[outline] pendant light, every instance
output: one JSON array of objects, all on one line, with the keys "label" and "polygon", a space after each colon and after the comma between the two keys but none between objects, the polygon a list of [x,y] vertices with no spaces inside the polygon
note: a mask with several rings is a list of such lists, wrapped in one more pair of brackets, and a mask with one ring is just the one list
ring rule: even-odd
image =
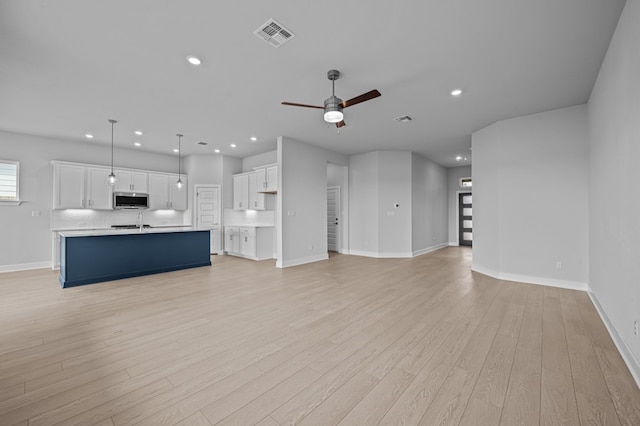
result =
[{"label": "pendant light", "polygon": [[112,119],[107,120],[111,125],[111,172],[108,176],[108,182],[110,185],[114,185],[117,181],[116,175],[115,175],[113,167],[114,139],[114,124],[118,122],[117,121]]},{"label": "pendant light", "polygon": [[183,184],[181,180],[181,137],[183,137],[183,135],[181,134],[177,134],[179,141],[179,146],[178,151],[179,155],[179,159],[178,163],[179,167],[178,179],[176,183],[177,189],[181,190],[183,186]]}]

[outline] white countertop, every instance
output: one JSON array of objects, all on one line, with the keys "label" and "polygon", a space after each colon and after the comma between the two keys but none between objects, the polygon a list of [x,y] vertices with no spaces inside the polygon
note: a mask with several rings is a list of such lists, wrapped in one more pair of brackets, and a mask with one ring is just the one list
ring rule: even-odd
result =
[{"label": "white countertop", "polygon": [[141,233],[139,229],[96,229],[74,230],[66,230],[58,231],[60,236],[67,237],[104,236],[107,235],[126,235],[139,234],[162,233],[189,232],[204,231],[201,229],[193,229],[192,227],[184,226],[177,227],[163,227],[145,228]]},{"label": "white countertop", "polygon": [[274,225],[255,225],[237,224],[225,224],[224,227],[238,227],[255,228],[259,228],[274,227]]}]

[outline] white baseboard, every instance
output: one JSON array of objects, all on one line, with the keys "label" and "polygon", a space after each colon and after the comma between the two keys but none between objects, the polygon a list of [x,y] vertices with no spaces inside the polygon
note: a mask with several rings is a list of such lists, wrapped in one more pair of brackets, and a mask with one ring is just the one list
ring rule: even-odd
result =
[{"label": "white baseboard", "polygon": [[413,257],[412,252],[373,252],[357,250],[351,250],[349,254],[354,255],[375,258],[409,258]]},{"label": "white baseboard", "polygon": [[486,267],[480,265],[474,264],[472,264],[471,270],[480,273],[484,275],[487,275],[494,278],[499,279],[498,275],[500,274],[498,272]]},{"label": "white baseboard", "polygon": [[640,363],[634,356],[630,349],[618,333],[606,314],[606,313],[589,286],[587,292],[598,313],[623,359],[636,383],[636,384],[640,389]]},{"label": "white baseboard", "polygon": [[587,283],[574,281],[564,280],[542,277],[524,275],[518,274],[502,273],[477,265],[473,265],[472,270],[492,277],[501,280],[519,282],[529,284],[533,284],[573,290],[587,291],[588,288]]},{"label": "white baseboard", "polygon": [[448,246],[448,243],[443,243],[437,245],[413,251],[414,252],[376,252],[356,250],[351,250],[350,253],[352,255],[362,256],[376,258],[411,258],[435,251]]},{"label": "white baseboard", "polygon": [[10,272],[28,270],[48,268],[52,267],[51,261],[46,261],[42,262],[37,262],[21,264],[8,265],[0,266],[0,273],[6,272]]},{"label": "white baseboard", "polygon": [[328,254],[323,254],[312,256],[304,258],[292,259],[293,260],[282,261],[278,259],[276,263],[276,267],[281,268],[291,267],[314,262],[326,260],[328,259]]},{"label": "white baseboard", "polygon": [[412,254],[413,256],[414,257],[426,254],[446,247],[449,246],[449,243],[443,243],[437,245],[417,250],[414,250]]},{"label": "white baseboard", "polygon": [[459,243],[454,241],[451,241],[447,244],[450,246],[459,246]]},{"label": "white baseboard", "polygon": [[586,282],[583,282],[555,279],[543,277],[529,276],[517,274],[499,273],[499,279],[509,281],[514,281],[523,283],[540,285],[573,290],[587,291],[588,286]]}]

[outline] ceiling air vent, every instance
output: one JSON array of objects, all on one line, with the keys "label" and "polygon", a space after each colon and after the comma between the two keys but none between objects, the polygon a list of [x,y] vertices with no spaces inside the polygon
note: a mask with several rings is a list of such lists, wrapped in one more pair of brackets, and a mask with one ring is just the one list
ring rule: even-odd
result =
[{"label": "ceiling air vent", "polygon": [[394,120],[398,122],[405,123],[412,121],[414,119],[410,116],[406,115],[404,116],[402,116],[394,118]]},{"label": "ceiling air vent", "polygon": [[197,142],[198,146],[199,145],[205,146],[209,144],[208,143],[203,141]]},{"label": "ceiling air vent", "polygon": [[264,24],[259,27],[254,33],[257,36],[277,48],[281,46],[295,36],[292,32],[285,28],[275,20],[271,18]]}]

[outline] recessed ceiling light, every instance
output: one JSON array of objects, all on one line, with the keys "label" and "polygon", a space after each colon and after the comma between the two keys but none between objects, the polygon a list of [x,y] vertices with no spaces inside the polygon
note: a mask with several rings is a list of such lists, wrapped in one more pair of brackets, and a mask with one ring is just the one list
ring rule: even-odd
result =
[{"label": "recessed ceiling light", "polygon": [[201,64],[201,60],[198,58],[194,56],[187,56],[187,58],[186,58],[189,63],[196,66]]},{"label": "recessed ceiling light", "polygon": [[176,148],[174,149],[173,150],[174,153],[179,153],[179,149]]},{"label": "recessed ceiling light", "polygon": [[460,96],[462,94],[462,90],[460,89],[454,89],[456,90],[452,90],[451,93],[452,96]]},{"label": "recessed ceiling light", "polygon": [[134,142],[134,144],[136,147],[140,147],[142,144],[139,142]]},{"label": "recessed ceiling light", "polygon": [[250,140],[254,142],[258,140],[257,139],[255,136],[251,136],[253,137],[250,137]]},{"label": "recessed ceiling light", "polygon": [[134,135],[135,134],[139,136],[143,135],[143,132],[139,130],[135,130],[137,131],[134,131]]},{"label": "recessed ceiling light", "polygon": [[86,135],[85,133],[85,137],[89,139],[93,139],[94,137],[94,135],[92,134],[87,133]]},{"label": "recessed ceiling light", "polygon": [[218,149],[214,149],[215,154],[216,153],[220,153],[220,150]]},{"label": "recessed ceiling light", "polygon": [[237,145],[232,143],[231,145],[230,143],[230,147],[232,148],[236,148]]}]

